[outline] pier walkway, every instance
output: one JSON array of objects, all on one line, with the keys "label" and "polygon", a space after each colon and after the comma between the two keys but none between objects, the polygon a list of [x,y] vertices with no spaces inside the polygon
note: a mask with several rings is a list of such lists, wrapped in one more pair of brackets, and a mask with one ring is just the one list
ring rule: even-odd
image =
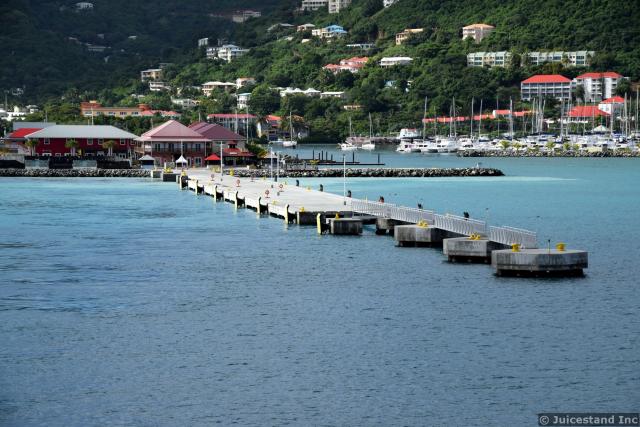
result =
[{"label": "pier walkway", "polygon": [[315,225],[320,233],[327,232],[334,234],[361,234],[363,224],[376,223],[376,234],[393,234],[398,246],[441,246],[450,261],[485,262],[491,261],[498,274],[529,275],[542,275],[546,273],[574,275],[582,273],[583,268],[587,268],[587,251],[566,251],[562,242],[554,249],[538,250],[536,232],[505,226],[500,227],[490,226],[484,221],[447,214],[442,215],[427,209],[420,209],[347,197],[295,185],[295,180],[281,178],[276,181],[263,178],[245,178],[229,175],[222,176],[207,169],[189,169],[184,176],[176,176],[181,188],[188,188],[198,194],[204,194],[233,203],[238,207],[244,207],[302,225]]}]

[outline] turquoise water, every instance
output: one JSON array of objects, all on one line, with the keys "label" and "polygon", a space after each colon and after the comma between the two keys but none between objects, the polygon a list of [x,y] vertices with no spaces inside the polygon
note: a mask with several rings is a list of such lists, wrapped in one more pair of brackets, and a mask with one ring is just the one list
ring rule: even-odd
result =
[{"label": "turquoise water", "polygon": [[[318,236],[312,227],[285,226],[283,222],[178,190],[176,185],[133,179],[0,179],[0,424],[13,426],[192,425],[493,425],[533,425],[540,411],[630,411],[640,402],[640,356],[637,277],[640,234],[638,230],[640,163],[633,159],[483,159],[484,165],[503,169],[508,176],[501,178],[349,180],[346,185],[356,197],[384,198],[390,202],[429,207],[458,214],[465,210],[494,224],[536,229],[541,243],[562,241],[591,253],[586,278],[542,280],[495,277],[488,265],[447,264],[437,248],[395,248],[393,240],[367,230],[362,237]],[[391,163],[406,165],[474,165],[476,158],[397,156],[390,152]],[[326,190],[342,193],[342,180],[302,180],[301,185],[324,184]]]}]

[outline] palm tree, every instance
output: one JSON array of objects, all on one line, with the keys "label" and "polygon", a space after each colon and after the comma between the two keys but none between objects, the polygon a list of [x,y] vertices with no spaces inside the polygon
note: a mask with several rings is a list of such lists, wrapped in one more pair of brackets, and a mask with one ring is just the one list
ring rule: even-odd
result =
[{"label": "palm tree", "polygon": [[103,148],[108,150],[108,156],[112,156],[113,154],[113,148],[115,147],[116,143],[114,140],[107,140],[101,144]]},{"label": "palm tree", "polygon": [[555,147],[555,142],[551,141],[548,141],[545,145],[546,149],[550,152],[553,152],[553,150]]},{"label": "palm tree", "polygon": [[511,144],[508,140],[502,140],[501,139],[500,144],[504,150],[508,149]]},{"label": "palm tree", "polygon": [[27,139],[24,144],[25,146],[29,147],[31,155],[35,155],[35,149],[37,146],[39,141],[36,139]]},{"label": "palm tree", "polygon": [[65,142],[65,147],[70,149],[71,153],[71,156],[75,156],[76,154],[76,149],[79,145],[78,141],[74,139],[70,139]]}]

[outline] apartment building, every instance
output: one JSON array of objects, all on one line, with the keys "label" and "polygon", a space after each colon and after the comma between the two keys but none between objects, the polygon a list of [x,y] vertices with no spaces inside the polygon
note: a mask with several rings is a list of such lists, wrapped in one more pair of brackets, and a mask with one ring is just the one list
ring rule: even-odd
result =
[{"label": "apartment building", "polygon": [[511,54],[506,51],[500,51],[498,52],[481,52],[469,53],[467,56],[467,65],[471,67],[505,67],[509,65],[511,60]]},{"label": "apartment building", "polygon": [[304,0],[302,1],[301,10],[304,11],[315,11],[322,8],[326,8],[328,5],[329,0]]},{"label": "apartment building", "polygon": [[550,51],[548,52],[530,52],[526,54],[531,65],[541,65],[545,63],[563,63],[567,66],[582,67],[589,66],[591,59],[595,54],[595,51]]},{"label": "apartment building", "polygon": [[535,75],[521,82],[521,98],[524,100],[530,100],[536,98],[552,97],[561,100],[570,101],[571,97],[571,80],[561,75]]},{"label": "apartment building", "polygon": [[615,72],[589,72],[577,76],[572,82],[574,87],[582,86],[584,90],[584,98],[585,102],[599,102],[605,99],[612,98],[615,94],[617,86],[625,77]]},{"label": "apartment building", "polygon": [[329,0],[328,3],[328,12],[331,14],[335,14],[349,7],[351,3],[351,0]]}]

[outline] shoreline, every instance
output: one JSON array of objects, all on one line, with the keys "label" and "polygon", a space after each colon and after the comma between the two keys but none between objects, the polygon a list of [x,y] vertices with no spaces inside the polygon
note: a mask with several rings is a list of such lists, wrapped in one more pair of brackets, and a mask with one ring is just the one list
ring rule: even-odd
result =
[{"label": "shoreline", "polygon": [[467,150],[457,152],[457,157],[472,157],[476,158],[485,157],[507,157],[514,158],[523,157],[568,158],[640,158],[640,151],[632,152],[619,152],[608,150],[608,151],[588,153],[589,152],[578,152],[572,151],[555,153],[543,152],[540,151],[536,152],[514,152],[510,150],[486,151],[479,151]]},{"label": "shoreline", "polygon": [[[278,176],[285,178],[341,178],[346,171],[346,177],[375,178],[406,178],[455,177],[492,177],[505,176],[501,170],[493,168],[473,168],[347,168],[345,172],[340,168],[324,169],[304,171],[282,171]],[[54,178],[90,178],[94,177],[121,178],[151,178],[151,170],[143,169],[0,169],[0,177],[31,177]],[[268,169],[234,169],[230,168],[225,171],[228,176],[233,172],[233,176],[248,178],[252,177],[257,178],[268,177],[276,174]],[[176,175],[181,171],[174,171]]]}]

